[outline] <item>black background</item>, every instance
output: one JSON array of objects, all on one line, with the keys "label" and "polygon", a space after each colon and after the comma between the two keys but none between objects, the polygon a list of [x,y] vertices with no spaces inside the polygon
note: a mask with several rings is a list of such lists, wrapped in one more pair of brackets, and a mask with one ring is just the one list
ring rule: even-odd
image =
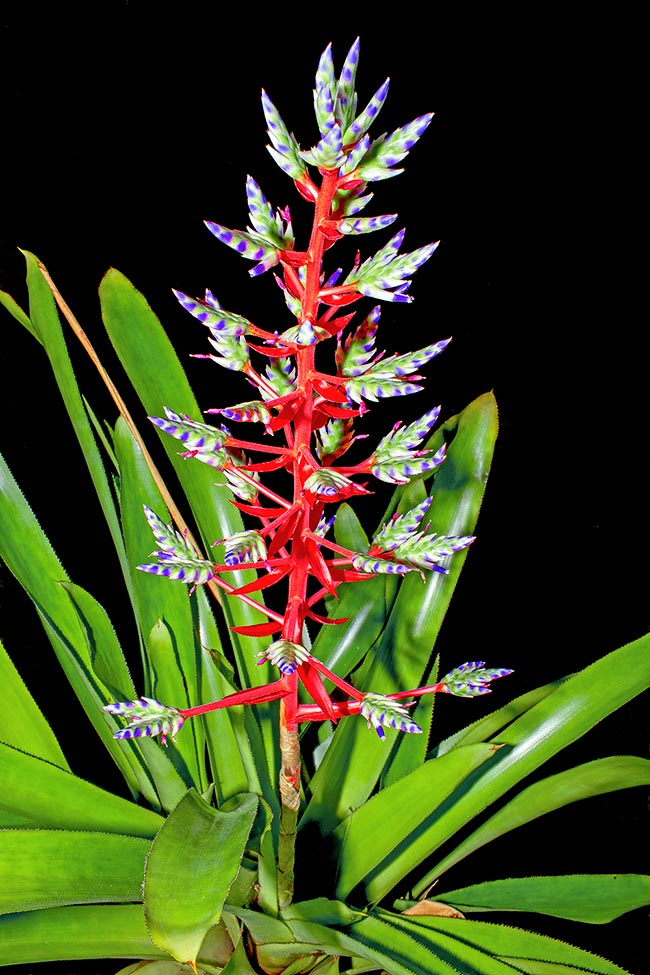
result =
[{"label": "black background", "polygon": [[[641,300],[638,161],[640,140],[638,24],[619,20],[568,18],[543,6],[522,15],[464,9],[406,17],[398,6],[375,20],[351,11],[277,7],[258,12],[209,4],[168,8],[152,3],[97,3],[76,12],[64,3],[52,14],[33,6],[2,21],[2,202],[0,206],[0,287],[24,303],[23,247],[41,258],[119,383],[121,377],[102,332],[96,288],[108,267],[117,267],[145,294],[171,336],[204,408],[245,399],[238,377],[187,355],[207,351],[204,334],[176,304],[171,287],[199,296],[209,286],[225,307],[274,328],[285,307],[269,275],[251,282],[244,263],[209,235],[202,220],[245,226],[245,175],[254,175],[275,207],[290,204],[298,235],[309,213],[268,154],[259,94],[264,86],[304,148],[317,140],[310,95],[319,54],[331,40],[338,69],[357,34],[362,38],[357,86],[363,103],[389,74],[392,88],[375,135],[433,110],[436,118],[397,178],[378,184],[368,214],[398,212],[407,250],[440,238],[439,251],[415,276],[411,306],[383,305],[379,347],[403,353],[453,334],[451,347],[427,369],[427,394],[450,416],[486,390],[494,390],[500,408],[500,435],[475,542],[438,644],[445,666],[478,657],[517,671],[487,702],[443,701],[439,708],[441,735],[523,691],[571,672],[648,631],[648,481],[647,316]],[[107,540],[76,445],[58,437],[66,422],[44,354],[3,310],[0,314],[3,452],[71,576],[107,606],[125,646],[131,640]],[[648,872],[647,796],[637,788],[561,811],[476,855],[457,884],[526,873]],[[74,737],[75,710],[25,598],[4,570],[0,574],[0,635],[58,733],[77,773],[119,790],[117,774],[97,761],[95,743]],[[519,917],[503,918],[582,945],[641,975],[647,911],[637,911],[604,928]],[[646,696],[601,724],[548,771],[609,753],[647,755],[649,726]],[[420,416],[433,400],[414,397],[368,417],[367,431]],[[80,353],[72,355],[100,413],[116,416]],[[93,962],[64,965],[60,970],[81,973],[116,969]],[[360,240],[364,257],[378,247],[379,236]]]}]

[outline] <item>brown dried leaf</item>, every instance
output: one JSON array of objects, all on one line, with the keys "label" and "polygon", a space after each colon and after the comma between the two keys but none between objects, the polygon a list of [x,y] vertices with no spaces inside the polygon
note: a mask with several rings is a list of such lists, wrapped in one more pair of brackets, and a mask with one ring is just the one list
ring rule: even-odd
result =
[{"label": "brown dried leaf", "polygon": [[402,912],[404,915],[421,916],[425,915],[432,916],[454,917],[455,918],[465,919],[465,916],[459,911],[447,904],[440,902],[428,900],[423,900],[418,902]]}]

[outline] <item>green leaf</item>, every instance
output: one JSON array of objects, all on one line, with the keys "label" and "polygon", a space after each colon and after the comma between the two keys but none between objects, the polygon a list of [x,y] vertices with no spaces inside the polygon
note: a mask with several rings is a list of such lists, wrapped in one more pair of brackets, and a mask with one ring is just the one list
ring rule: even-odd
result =
[{"label": "green leaf", "polygon": [[[160,416],[166,405],[179,413],[199,417],[201,413],[181,365],[158,320],[144,298],[123,275],[113,269],[104,276],[100,286],[100,297],[105,326],[117,353],[148,415]],[[226,481],[219,472],[202,464],[181,458],[177,452],[178,444],[171,438],[161,433],[161,441],[178,476],[193,513],[197,520],[206,549],[217,539],[230,536],[244,527],[239,513],[229,502],[230,492],[223,487],[215,489],[215,484],[222,484]],[[255,654],[258,648],[251,638],[237,638],[246,687],[265,682],[264,668],[257,668]],[[239,600],[223,597],[223,609],[229,624],[257,623],[265,619]],[[233,573],[232,584],[239,586],[255,577],[250,573]],[[245,657],[242,650],[250,644],[252,649]]]},{"label": "green leaf", "polygon": [[238,804],[226,812],[211,808],[194,790],[189,790],[165,822],[153,844],[147,861],[144,888],[145,916],[153,941],[181,962],[195,961],[204,938],[209,928],[219,921],[229,891],[239,871],[258,805],[258,797],[250,793],[240,796]]},{"label": "green leaf", "polygon": [[650,761],[636,756],[615,756],[583,764],[541,780],[525,789],[470,835],[439,865],[440,872],[444,872],[470,853],[503,834],[540,816],[573,802],[615,790],[633,787],[650,785]]},{"label": "green leaf", "polygon": [[0,793],[0,809],[15,816],[23,816],[33,825],[70,829],[80,829],[128,834],[153,839],[164,821],[157,813],[106,791],[44,760],[0,742],[0,766],[2,770],[2,789]]},{"label": "green leaf", "polygon": [[116,700],[130,700],[137,696],[125,658],[113,627],[105,610],[92,596],[79,586],[63,580],[60,584],[68,594],[77,613],[82,631],[86,639],[92,668],[95,674],[109,692],[116,696]]},{"label": "green leaf", "polygon": [[[408,971],[418,975],[449,975],[460,972],[476,975],[512,975],[512,969],[506,963],[474,946],[469,939],[453,940],[438,931],[431,937],[426,937],[426,932],[410,922],[410,918],[401,918],[382,911],[355,923],[350,930],[354,938],[369,946],[381,945],[394,959],[393,966],[388,967],[390,972]],[[396,962],[402,967],[395,967]]]},{"label": "green leaf", "polygon": [[13,297],[4,291],[0,291],[0,302],[10,313],[21,324],[40,342],[41,341],[29,317],[17,303]]},{"label": "green leaf", "polygon": [[[119,420],[115,429],[114,444],[120,472],[120,507],[138,622],[145,649],[145,693],[168,705],[179,708],[188,708],[201,702],[198,693],[197,647],[187,588],[137,570],[136,566],[147,561],[155,543],[144,512],[144,504],[164,514],[164,502],[139,447],[124,422]],[[170,749],[170,757],[180,759],[178,766],[187,786],[193,786],[203,792],[208,784],[204,758],[204,740],[201,722],[191,722]],[[128,700],[133,698],[123,697],[117,700]]]},{"label": "green leaf", "polygon": [[486,882],[436,894],[438,900],[452,905],[464,913],[475,911],[518,911],[535,912],[576,921],[599,924],[608,923],[626,912],[650,905],[650,877],[636,874],[622,874],[612,875],[595,874],[512,878]]},{"label": "green leaf", "polygon": [[[431,732],[437,695],[433,694],[427,694],[418,698],[415,707],[410,710],[411,718],[422,730],[422,735],[407,734],[400,737],[396,745],[392,750],[390,758],[383,771],[380,781],[380,790],[397,782],[410,772],[422,765],[427,759],[427,750]],[[437,683],[439,675],[439,657],[436,657],[432,667],[426,676],[424,683],[428,686]]]},{"label": "green leaf", "polygon": [[[492,762],[478,772],[470,790],[464,793],[462,802],[455,801],[452,794],[448,808],[422,840],[422,858],[429,855],[452,836],[544,762],[580,737],[596,724],[650,686],[650,635],[647,635],[603,657],[563,682],[548,696],[513,722],[495,738],[495,744],[503,745]],[[412,889],[417,898],[443,873],[445,861],[440,861]]]},{"label": "green leaf", "polygon": [[[358,684],[363,688],[384,694],[417,687],[428,667],[432,650],[468,551],[464,550],[453,556],[448,576],[432,573],[424,584],[416,572],[403,580],[380,641],[359,677]],[[439,469],[435,482],[434,501],[429,512],[432,531],[444,535],[472,535],[478,515],[492,458],[497,431],[496,403],[492,394],[486,394],[469,405],[461,415],[444,424],[443,431],[454,434],[444,463]],[[340,722],[332,742],[310,783],[312,797],[301,824],[317,819],[321,831],[328,832],[345,818],[349,809],[359,807],[371,793],[392,751],[388,741],[384,745],[370,734],[361,721]],[[364,768],[363,777],[357,774],[357,768]]]},{"label": "green leaf", "polygon": [[157,796],[135,750],[123,748],[111,737],[118,725],[100,710],[110,697],[108,690],[92,673],[92,663],[87,643],[72,603],[60,582],[69,581],[67,575],[2,457],[0,455],[0,556],[33,601],[57,657],[72,688],[79,699],[92,724],[133,791],[140,791],[153,803],[157,803]]},{"label": "green leaf", "polygon": [[[223,802],[242,792],[249,791],[261,794],[262,790],[251,747],[251,740],[247,732],[247,722],[254,723],[254,717],[244,706],[217,709],[202,716],[206,736],[212,780],[214,784],[217,806],[221,806]],[[200,587],[194,595],[199,641],[200,662],[198,668],[197,701],[218,700],[235,691],[232,669],[224,657],[219,634],[205,591]]]},{"label": "green leaf", "polygon": [[369,543],[367,535],[358,517],[350,505],[342,502],[337,509],[334,527],[335,540],[338,544],[348,548],[353,551],[364,553],[368,551]]},{"label": "green leaf", "polygon": [[[630,975],[609,960],[592,954],[576,946],[527,930],[499,924],[464,919],[429,917],[406,917],[381,911],[377,913],[392,926],[409,931],[413,937],[433,946],[436,950],[462,954],[466,945],[513,966],[517,970],[538,973],[547,972],[545,965],[565,966],[590,975]],[[478,967],[469,971],[482,974],[483,968]],[[355,935],[357,929],[366,924],[365,920],[354,927]]]},{"label": "green leaf", "polygon": [[[113,269],[104,276],[100,286],[100,298],[105,326],[118,356],[142,403],[148,416],[161,416],[166,406],[180,413],[198,417],[201,412],[175,352],[156,317],[144,298],[123,275]],[[221,473],[202,463],[180,458],[175,440],[161,433],[161,442],[178,477],[196,522],[206,551],[216,539],[227,537],[244,528],[239,513],[229,501],[230,491],[224,487],[225,480]],[[259,705],[255,710],[263,719],[257,719],[257,740],[253,742],[259,774],[268,793],[274,792],[279,772],[272,720],[267,717],[275,712],[271,705]],[[257,665],[258,642],[253,638],[230,632],[241,686],[256,686],[274,679],[270,667]],[[247,625],[267,621],[265,616],[237,598],[223,596],[221,601],[227,625]],[[236,586],[252,581],[254,574],[250,571],[229,573],[229,582]]]},{"label": "green leaf", "polygon": [[57,740],[47,721],[22,680],[1,642],[0,643],[0,684],[3,698],[2,721],[0,728],[0,737],[4,743],[18,747],[63,769],[70,769]]},{"label": "green leaf", "polygon": [[555,690],[559,682],[554,682],[528,692],[514,699],[507,704],[491,713],[471,723],[440,742],[432,749],[429,757],[438,757],[460,744],[467,744],[490,739],[517,718]]},{"label": "green leaf", "polygon": [[130,902],[141,900],[145,858],[150,845],[149,840],[125,835],[67,830],[7,829],[2,832],[0,848],[0,913],[14,913],[19,911],[84,903]]},{"label": "green leaf", "polygon": [[4,965],[80,959],[84,960],[114,958],[169,959],[168,954],[154,945],[148,934],[141,904],[127,905],[110,904],[52,908],[0,916],[0,942],[2,946],[2,961]]},{"label": "green leaf", "polygon": [[400,873],[394,873],[390,867],[396,849],[408,849],[410,835],[421,830],[428,821],[435,819],[440,807],[451,793],[476,769],[495,754],[495,746],[488,744],[476,744],[457,749],[442,758],[429,761],[367,801],[347,817],[333,833],[338,846],[337,896],[343,898],[375,868],[385,860],[383,873],[384,888],[381,892],[375,885],[373,896],[377,901],[404,876],[403,861]]},{"label": "green leaf", "polygon": [[29,314],[33,332],[46,350],[53,372],[85,461],[108,527],[124,577],[128,580],[124,548],[113,497],[100,452],[78,386],[66,345],[52,291],[44,276],[44,267],[32,253],[23,250],[27,266],[27,283],[29,298]]}]

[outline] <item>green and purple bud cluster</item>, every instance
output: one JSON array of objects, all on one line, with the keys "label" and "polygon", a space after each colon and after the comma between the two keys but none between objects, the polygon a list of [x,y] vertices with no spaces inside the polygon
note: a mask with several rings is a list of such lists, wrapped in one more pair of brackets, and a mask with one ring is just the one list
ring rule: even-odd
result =
[{"label": "green and purple bud cluster", "polygon": [[[220,471],[241,512],[261,523],[223,539],[223,563],[204,559],[183,536],[148,507],[144,510],[156,542],[155,563],[139,565],[139,569],[191,585],[216,587],[255,606],[268,622],[236,628],[239,633],[273,641],[257,655],[280,670],[277,682],[236,692],[223,699],[181,711],[146,698],[106,708],[132,722],[115,737],[175,734],[186,718],[222,707],[282,699],[285,727],[291,730],[301,721],[337,719],[360,713],[383,740],[385,726],[414,734],[421,731],[398,698],[438,692],[469,696],[488,693],[490,681],[511,671],[485,669],[482,661],[462,665],[436,685],[386,696],[363,692],[332,673],[302,645],[304,622],[333,625],[347,621],[322,617],[313,607],[344,583],[362,582],[376,574],[447,573],[449,559],[474,541],[474,537],[435,535],[424,522],[431,498],[398,515],[378,531],[367,551],[353,551],[326,539],[334,519],[326,505],[369,493],[367,478],[399,486],[433,471],[445,461],[445,446],[434,451],[422,446],[440,416],[438,406],[408,425],[397,424],[360,463],[343,467],[338,460],[360,439],[354,424],[374,402],[420,392],[420,370],[447,347],[450,338],[435,341],[412,353],[387,355],[374,349],[381,307],[377,304],[355,325],[355,304],[364,298],[408,304],[413,274],[435,253],[436,241],[403,253],[403,228],[366,259],[357,254],[348,268],[325,271],[325,257],[340,238],[381,232],[394,223],[398,215],[358,216],[373,197],[367,185],[393,176],[432,121],[430,113],[372,139],[370,131],[385,102],[390,84],[385,80],[360,112],[355,87],[360,45],[356,39],[337,78],[329,45],[319,59],[313,100],[319,140],[303,150],[265,91],[261,94],[271,157],[315,210],[310,233],[299,250],[288,207],[274,208],[252,175],[245,181],[249,223],[243,231],[206,220],[208,231],[254,266],[249,273],[254,277],[273,268],[292,322],[281,330],[224,310],[209,289],[202,300],[174,290],[181,307],[207,327],[214,354],[196,355],[243,374],[257,395],[233,405],[223,404],[205,411],[236,423],[263,424],[264,440],[241,440],[225,426],[213,426],[165,407],[165,416],[149,418],[160,431],[179,440],[184,458],[198,460]],[[253,595],[283,579],[288,588],[285,608],[270,609]],[[238,589],[228,582],[228,574],[243,566],[261,571],[259,579]],[[329,374],[316,367],[315,347],[332,342],[333,371]],[[285,470],[291,483],[284,495],[266,485],[264,474]],[[347,699],[335,699],[327,692],[324,679],[331,680]],[[298,681],[303,684],[315,704],[298,703]]]}]

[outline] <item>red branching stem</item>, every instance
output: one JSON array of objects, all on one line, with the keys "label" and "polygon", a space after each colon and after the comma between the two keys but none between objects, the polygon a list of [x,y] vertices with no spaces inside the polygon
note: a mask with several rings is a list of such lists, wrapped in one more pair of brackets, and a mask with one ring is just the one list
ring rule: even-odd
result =
[{"label": "red branching stem", "polygon": [[290,680],[284,676],[277,681],[272,683],[244,689],[233,693],[219,700],[206,703],[187,709],[177,709],[184,719],[189,718],[223,708],[238,705],[263,703],[283,698],[291,692]]},{"label": "red branching stem", "polygon": [[[314,469],[314,459],[311,453],[311,441],[313,432],[315,356],[314,346],[299,346],[295,353],[297,373],[296,390],[300,398],[299,405],[293,417],[293,504],[303,507],[291,542],[292,571],[289,577],[288,596],[282,638],[300,644],[306,611],[310,563],[307,533],[312,531],[312,502],[303,485]],[[297,816],[300,803],[300,752],[296,725],[298,677],[297,673],[292,676],[291,700],[284,696],[280,703],[281,799],[279,873],[283,879],[278,891],[281,908],[289,905],[293,895],[293,873]],[[337,170],[324,170],[322,182],[315,201],[315,209],[309,245],[306,253],[304,285],[301,295],[301,324],[309,322],[313,325],[317,322],[322,258],[328,242],[320,226],[330,218],[332,202],[338,183]],[[285,277],[291,273],[285,264]]]},{"label": "red branching stem", "polygon": [[244,481],[256,489],[256,491],[278,504],[287,509],[291,507],[291,503],[246,473],[240,466],[233,464],[228,464],[227,469],[234,473]]},{"label": "red branching stem", "polygon": [[[226,582],[215,575],[209,580],[209,585],[214,585],[221,589],[229,595],[235,595],[244,602],[257,610],[261,613],[278,622],[282,622],[283,616],[252,598],[244,594],[239,594],[236,587]],[[242,569],[242,565],[237,567]]]},{"label": "red branching stem", "polygon": [[320,661],[310,655],[309,660],[310,665],[322,675],[328,678],[338,687],[354,699],[359,701],[363,700],[364,694],[352,685],[332,672]]}]

